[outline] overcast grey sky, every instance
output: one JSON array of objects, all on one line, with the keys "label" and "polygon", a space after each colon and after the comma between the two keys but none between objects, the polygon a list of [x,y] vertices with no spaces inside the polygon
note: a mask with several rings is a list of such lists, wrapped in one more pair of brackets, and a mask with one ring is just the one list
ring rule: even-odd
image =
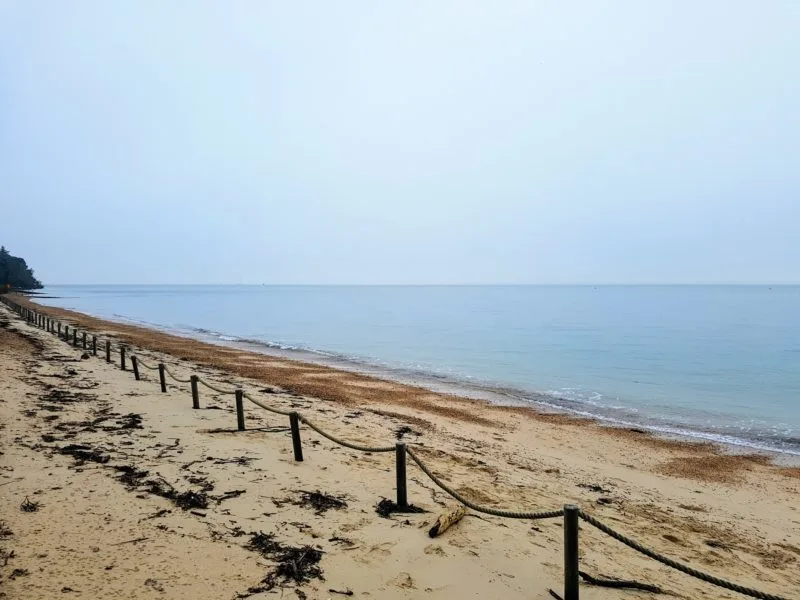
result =
[{"label": "overcast grey sky", "polygon": [[45,283],[427,283],[800,282],[800,0],[667,0],[592,2],[308,2],[0,1],[0,243],[28,260]]}]

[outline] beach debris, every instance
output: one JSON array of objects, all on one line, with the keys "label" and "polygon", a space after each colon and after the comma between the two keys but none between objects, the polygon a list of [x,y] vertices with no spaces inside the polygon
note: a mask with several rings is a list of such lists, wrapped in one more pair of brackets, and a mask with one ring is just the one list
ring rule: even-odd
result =
[{"label": "beach debris", "polygon": [[588,483],[578,483],[577,486],[578,487],[589,490],[589,491],[597,493],[602,493],[606,494],[611,492],[611,490],[605,488],[600,485],[596,484]]},{"label": "beach debris", "polygon": [[84,352],[81,356],[81,360],[86,360],[90,359],[90,355],[88,353]]},{"label": "beach debris", "polygon": [[142,415],[135,413],[130,413],[120,416],[116,421],[115,426],[104,427],[102,431],[114,431],[136,429],[143,429],[142,423],[143,419]]},{"label": "beach debris", "polygon": [[235,498],[247,492],[244,490],[231,490],[233,491],[226,492],[219,496],[213,497],[214,500],[219,504],[224,501],[233,498]]},{"label": "beach debris", "polygon": [[353,591],[348,588],[344,591],[337,590],[329,587],[328,592],[330,593],[342,595],[347,596],[352,596],[354,595]]},{"label": "beach debris", "polygon": [[11,572],[8,578],[9,580],[13,580],[19,577],[28,576],[30,573],[28,569],[16,568]]},{"label": "beach debris", "polygon": [[172,501],[178,507],[186,511],[193,509],[204,509],[208,508],[208,495],[203,491],[187,491],[178,493],[172,485],[159,476],[157,479],[150,479],[144,482],[145,489],[148,493],[162,497]]},{"label": "beach debris", "polygon": [[428,512],[423,509],[412,504],[410,504],[404,507],[401,507],[391,500],[383,497],[376,506],[375,510],[377,514],[384,518],[389,518],[392,513],[401,513],[405,514],[410,513],[423,513]]},{"label": "beach debris", "polygon": [[608,505],[613,503],[615,499],[608,497],[601,497],[597,498],[596,503],[602,505]]},{"label": "beach debris", "polygon": [[162,584],[156,580],[152,578],[145,579],[144,585],[150,587],[159,592],[164,592],[164,588]]},{"label": "beach debris", "polygon": [[341,497],[337,497],[323,493],[318,490],[314,492],[299,490],[300,500],[291,503],[303,507],[312,507],[316,515],[321,515],[330,510],[340,510],[347,507],[347,502]]},{"label": "beach debris", "polygon": [[59,453],[66,455],[70,455],[76,460],[78,464],[83,464],[88,461],[95,462],[102,464],[109,462],[110,458],[109,456],[89,446],[80,444],[70,444],[59,449]]},{"label": "beach debris", "polygon": [[204,509],[208,508],[208,498],[205,492],[186,491],[175,495],[173,502],[180,508],[184,510],[188,510],[197,508]]},{"label": "beach debris", "polygon": [[548,590],[550,595],[557,600],[563,600],[563,599],[558,593],[551,589]]},{"label": "beach debris", "polygon": [[594,577],[583,571],[579,570],[579,574],[584,581],[592,585],[622,589],[635,589],[658,594],[662,593],[661,588],[655,585],[640,582],[633,580],[624,580]]},{"label": "beach debris", "polygon": [[238,594],[237,598],[245,598],[251,595],[271,590],[280,584],[284,584],[291,581],[299,585],[314,579],[323,579],[323,573],[319,565],[323,552],[319,549],[308,545],[300,547],[284,545],[275,540],[274,534],[268,534],[261,532],[250,532],[251,538],[245,548],[258,552],[264,557],[277,563],[275,567],[268,572],[259,585],[249,588],[246,594]]},{"label": "beach debris", "polygon": [[116,465],[112,467],[122,474],[117,479],[129,488],[129,489],[137,487],[141,484],[141,480],[149,475],[149,471],[138,469],[132,465]]},{"label": "beach debris", "polygon": [[5,567],[11,559],[15,557],[15,552],[12,550],[8,551],[0,547],[0,560],[2,562],[1,566]]},{"label": "beach debris", "polygon": [[112,544],[110,545],[113,546],[117,546],[129,544],[135,544],[139,542],[145,541],[149,539],[148,537],[141,537],[133,539],[132,539]]},{"label": "beach debris", "polygon": [[66,586],[65,586],[61,588],[61,593],[69,593],[77,591],[67,586]]},{"label": "beach debris", "polygon": [[434,525],[429,531],[429,537],[434,538],[440,535],[453,525],[460,521],[466,515],[466,508],[462,505],[458,505],[458,506],[450,508],[438,517]]},{"label": "beach debris", "polygon": [[6,521],[0,520],[0,539],[5,539],[9,537],[13,536],[13,532],[9,527]]},{"label": "beach debris", "polygon": [[161,509],[155,513],[146,517],[140,520],[146,520],[158,518],[165,516],[172,513],[173,512],[169,509]]},{"label": "beach debris", "polygon": [[215,458],[210,456],[205,459],[208,460],[213,460],[215,465],[230,464],[236,464],[242,466],[249,466],[254,459],[253,457],[243,456],[234,457],[230,458]]},{"label": "beach debris", "polygon": [[421,433],[406,425],[400,427],[395,431],[396,439],[400,440],[404,438],[404,436],[408,434],[412,434],[417,436],[421,436]]},{"label": "beach debris", "polygon": [[40,504],[39,502],[30,501],[27,495],[24,500],[20,505],[20,510],[24,512],[35,512],[39,510]]},{"label": "beach debris", "polygon": [[330,538],[329,537],[328,542],[341,544],[347,546],[351,546],[355,543],[350,539],[337,536],[334,536]]}]

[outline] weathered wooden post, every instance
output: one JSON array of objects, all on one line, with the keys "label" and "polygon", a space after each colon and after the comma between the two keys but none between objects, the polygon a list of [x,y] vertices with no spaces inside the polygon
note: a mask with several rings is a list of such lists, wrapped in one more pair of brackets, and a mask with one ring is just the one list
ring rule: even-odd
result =
[{"label": "weathered wooden post", "polygon": [[396,502],[398,507],[402,509],[407,508],[408,504],[407,497],[406,472],[406,444],[401,442],[396,444],[396,486],[397,498]]},{"label": "weathered wooden post", "polygon": [[60,338],[61,337],[62,329],[62,325],[59,321],[58,323],[57,328],[58,337]]},{"label": "weathered wooden post", "polygon": [[579,507],[575,505],[564,505],[564,600],[579,600]]},{"label": "weathered wooden post", "polygon": [[120,355],[120,367],[122,371],[126,370],[126,349],[124,345],[120,345],[119,349]]},{"label": "weathered wooden post", "polygon": [[65,340],[68,344],[69,338],[69,326],[65,324],[64,329],[64,342]]},{"label": "weathered wooden post", "polygon": [[105,344],[106,360],[107,364],[111,362],[111,344],[109,340],[107,340]]},{"label": "weathered wooden post", "polygon": [[163,363],[159,363],[158,366],[159,375],[161,391],[162,393],[166,393],[167,391],[165,375],[165,367]]},{"label": "weathered wooden post", "polygon": [[92,338],[92,352],[95,357],[97,354],[97,337],[93,335]]},{"label": "weathered wooden post", "polygon": [[243,405],[243,390],[239,389],[235,389],[235,399],[237,418],[237,427],[239,431],[245,431],[245,423]]},{"label": "weathered wooden post", "polygon": [[131,356],[131,360],[133,371],[134,372],[135,380],[139,381],[140,380],[140,376],[138,366],[138,360],[135,354]]},{"label": "weathered wooden post", "polygon": [[76,347],[77,347],[78,343],[77,334],[77,328],[73,328],[73,346]]},{"label": "weathered wooden post", "polygon": [[295,461],[302,462],[303,460],[302,444],[301,443],[299,423],[299,416],[297,412],[292,412],[290,415],[290,425],[293,443],[294,457]]},{"label": "weathered wooden post", "polygon": [[193,409],[199,409],[200,407],[199,401],[198,382],[198,375],[191,375],[190,379],[192,398],[192,403]]},{"label": "weathered wooden post", "polygon": [[87,333],[84,331],[82,335],[82,345],[83,349],[86,349],[87,347]]}]

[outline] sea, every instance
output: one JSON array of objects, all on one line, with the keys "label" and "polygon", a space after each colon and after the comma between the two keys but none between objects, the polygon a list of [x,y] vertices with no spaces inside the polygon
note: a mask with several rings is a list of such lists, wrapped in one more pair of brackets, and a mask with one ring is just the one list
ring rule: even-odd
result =
[{"label": "sea", "polygon": [[522,405],[592,417],[611,424],[645,429],[667,435],[714,441],[730,446],[781,453],[787,458],[800,457],[800,286],[284,286],[262,285],[62,285],[45,287],[40,302],[114,320],[148,326],[198,339],[345,368],[503,404]]}]

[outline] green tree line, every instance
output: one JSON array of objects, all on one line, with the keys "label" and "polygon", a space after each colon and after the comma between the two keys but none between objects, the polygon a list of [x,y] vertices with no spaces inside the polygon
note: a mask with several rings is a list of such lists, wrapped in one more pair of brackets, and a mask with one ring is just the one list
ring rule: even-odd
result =
[{"label": "green tree line", "polygon": [[38,289],[43,287],[41,283],[34,277],[33,270],[28,267],[24,259],[11,255],[4,247],[0,247],[0,291],[6,290],[10,288],[26,290],[31,289]]}]

